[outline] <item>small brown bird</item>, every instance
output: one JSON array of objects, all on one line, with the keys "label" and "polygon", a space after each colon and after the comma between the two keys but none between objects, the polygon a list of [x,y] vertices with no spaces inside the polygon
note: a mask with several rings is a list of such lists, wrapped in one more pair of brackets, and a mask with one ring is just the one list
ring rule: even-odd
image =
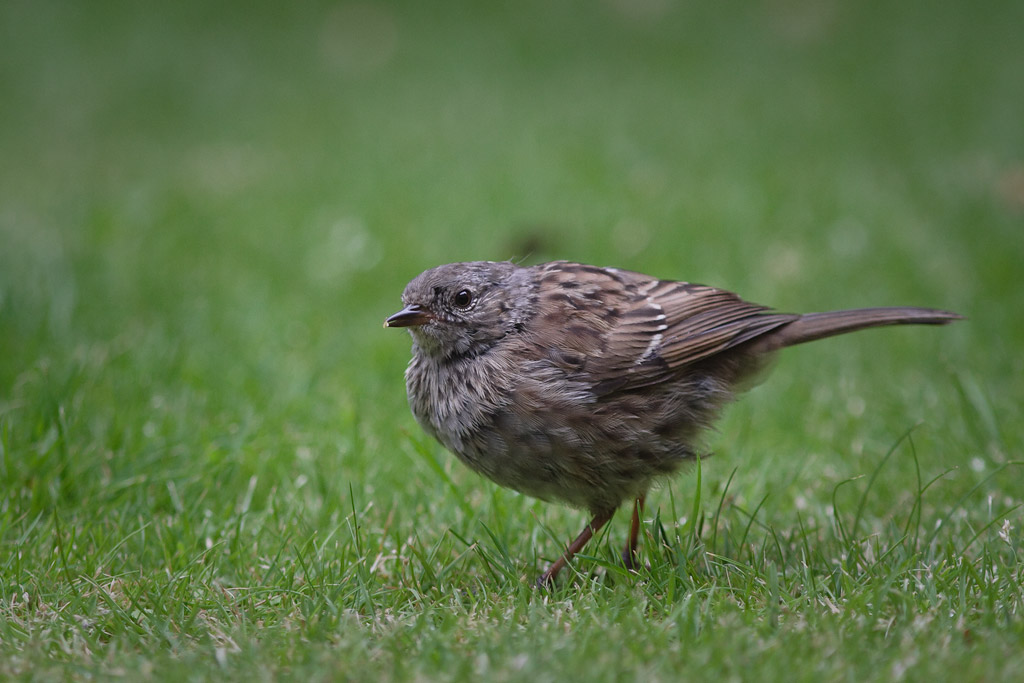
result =
[{"label": "small brown bird", "polygon": [[423,428],[471,468],[503,486],[545,500],[557,500],[589,510],[594,518],[537,581],[546,586],[627,499],[635,501],[629,538],[622,556],[627,566],[634,567],[643,503],[651,484],[696,457],[696,440],[743,383],[779,348],[870,327],[898,324],[945,324],[962,317],[947,311],[908,307],[859,309],[801,315],[782,313],[744,301],[728,291],[691,283],[658,279],[628,271],[559,261],[523,268],[506,261],[446,264],[423,272],[408,284],[401,298],[405,308],[386,319],[385,327],[410,327],[414,354],[405,374],[410,408]]}]

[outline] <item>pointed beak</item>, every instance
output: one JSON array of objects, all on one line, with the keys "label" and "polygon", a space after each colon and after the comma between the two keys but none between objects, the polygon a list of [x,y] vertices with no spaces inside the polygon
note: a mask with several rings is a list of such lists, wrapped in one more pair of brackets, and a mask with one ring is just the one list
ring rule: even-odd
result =
[{"label": "pointed beak", "polygon": [[432,315],[417,304],[412,304],[407,306],[403,309],[387,318],[384,323],[384,327],[407,327],[424,325],[433,319]]}]

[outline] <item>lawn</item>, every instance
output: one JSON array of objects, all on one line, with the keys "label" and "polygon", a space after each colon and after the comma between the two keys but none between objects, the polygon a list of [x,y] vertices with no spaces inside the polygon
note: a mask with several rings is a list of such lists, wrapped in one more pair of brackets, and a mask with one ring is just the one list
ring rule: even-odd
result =
[{"label": "lawn", "polygon": [[[278,680],[1017,680],[1024,668],[1024,265],[1024,3],[854,3],[775,0],[707,4],[616,0],[600,3],[148,3],[9,0],[0,7],[0,680]],[[617,555],[629,528],[623,510],[547,593],[532,582],[584,523],[586,513],[528,499],[478,478],[422,433],[407,409],[402,375],[411,344],[405,332],[380,327],[414,274],[442,262],[481,259],[539,262],[559,257],[717,285],[788,312],[903,303],[949,308],[969,318],[950,327],[874,330],[788,350],[706,438],[709,458],[652,492],[643,529],[641,571],[627,573]]]}]

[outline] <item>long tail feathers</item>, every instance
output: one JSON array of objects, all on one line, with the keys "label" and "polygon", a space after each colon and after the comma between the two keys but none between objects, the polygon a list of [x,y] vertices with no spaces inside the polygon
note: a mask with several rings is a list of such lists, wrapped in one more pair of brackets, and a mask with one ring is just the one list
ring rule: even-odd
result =
[{"label": "long tail feathers", "polygon": [[950,311],[911,307],[888,307],[886,308],[870,308],[806,314],[758,340],[758,351],[770,351],[802,343],[872,327],[902,324],[917,324],[944,325],[964,317]]}]

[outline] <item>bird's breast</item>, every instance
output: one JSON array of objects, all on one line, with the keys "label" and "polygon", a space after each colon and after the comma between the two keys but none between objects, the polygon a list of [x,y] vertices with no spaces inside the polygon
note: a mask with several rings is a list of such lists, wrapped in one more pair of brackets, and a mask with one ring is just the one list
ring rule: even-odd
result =
[{"label": "bird's breast", "polygon": [[511,389],[507,378],[509,374],[482,357],[465,360],[448,361],[416,353],[406,371],[407,392],[411,410],[423,428],[447,447],[465,460],[472,456],[474,436],[481,430],[488,427],[487,422],[497,410],[508,403]]}]

